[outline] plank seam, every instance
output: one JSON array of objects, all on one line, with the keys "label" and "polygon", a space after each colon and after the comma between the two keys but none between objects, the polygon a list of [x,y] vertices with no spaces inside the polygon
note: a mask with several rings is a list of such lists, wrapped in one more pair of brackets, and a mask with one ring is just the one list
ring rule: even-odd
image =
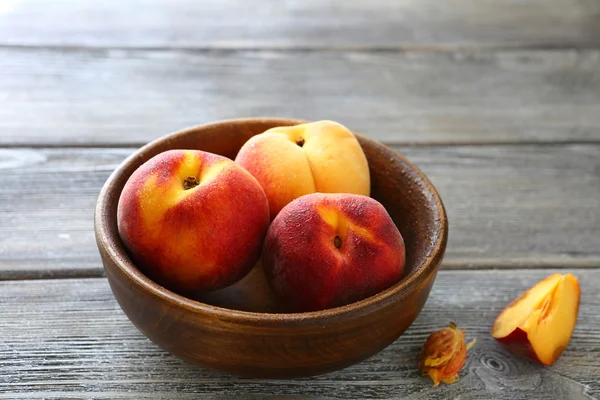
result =
[{"label": "plank seam", "polygon": [[[421,142],[397,141],[379,141],[383,144],[390,147],[412,147],[417,148],[440,147],[498,147],[531,146],[558,147],[563,146],[586,145],[600,145],[600,139],[591,139],[587,140],[549,140],[539,141],[535,140],[513,141],[463,142],[455,142],[433,141],[425,143]],[[17,143],[13,144],[5,143],[0,144],[0,149],[22,150],[31,149],[41,150],[46,149],[113,149],[117,148],[122,149],[137,149],[150,142],[90,143],[35,143]],[[362,132],[356,132],[363,134]]]},{"label": "plank seam", "polygon": [[565,44],[561,43],[544,42],[529,45],[515,44],[457,45],[407,45],[385,46],[324,46],[320,47],[280,45],[242,46],[207,45],[191,46],[164,46],[160,45],[152,46],[123,46],[101,45],[81,45],[47,44],[43,45],[20,43],[22,44],[0,43],[0,49],[72,51],[76,52],[89,51],[173,51],[188,52],[202,52],[223,51],[227,52],[246,51],[295,52],[328,52],[332,53],[347,52],[386,53],[401,53],[405,52],[432,53],[472,52],[489,51],[546,51],[550,50],[563,51],[579,51],[600,50],[600,42],[580,43]]}]

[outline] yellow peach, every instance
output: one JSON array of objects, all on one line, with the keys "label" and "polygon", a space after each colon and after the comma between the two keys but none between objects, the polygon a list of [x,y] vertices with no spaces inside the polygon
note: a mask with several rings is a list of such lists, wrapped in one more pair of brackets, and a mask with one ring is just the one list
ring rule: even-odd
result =
[{"label": "yellow peach", "polygon": [[272,220],[286,204],[301,196],[315,192],[330,193],[349,193],[370,196],[370,178],[367,160],[357,139],[345,126],[332,121],[319,121],[294,126],[273,128],[253,137],[244,144],[235,160],[252,174],[259,182],[265,191],[269,202],[271,216]]}]

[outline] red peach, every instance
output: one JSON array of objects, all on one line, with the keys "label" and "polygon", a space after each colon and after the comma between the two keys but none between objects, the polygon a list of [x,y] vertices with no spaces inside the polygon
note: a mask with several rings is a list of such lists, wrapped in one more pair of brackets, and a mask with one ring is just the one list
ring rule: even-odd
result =
[{"label": "red peach", "polygon": [[405,258],[405,246],[401,235],[385,208],[377,201],[367,196],[348,194],[333,194],[315,193],[298,198],[285,206],[271,224],[266,237],[262,257],[265,273],[275,294],[289,304],[294,310],[307,311],[324,309],[343,305],[366,298],[386,289],[398,282],[404,272]]},{"label": "red peach", "polygon": [[143,272],[163,286],[182,293],[218,289],[236,282],[249,272],[259,258],[262,242],[269,223],[269,211],[266,196],[258,182],[244,169],[225,157],[201,151],[189,150],[170,150],[157,155],[138,168],[125,184],[118,203],[118,231],[134,262]]}]

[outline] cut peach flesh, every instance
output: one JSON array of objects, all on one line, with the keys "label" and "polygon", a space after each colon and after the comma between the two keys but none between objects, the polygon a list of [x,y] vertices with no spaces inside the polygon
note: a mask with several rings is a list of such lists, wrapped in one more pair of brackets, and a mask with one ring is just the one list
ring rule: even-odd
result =
[{"label": "cut peach flesh", "polygon": [[[509,341],[509,335],[518,330],[523,331],[527,336],[528,344],[523,342],[523,346],[530,346],[537,360],[546,365],[551,365],[560,355],[568,343],[574,329],[578,312],[580,293],[578,281],[573,275],[554,274],[540,282],[525,293],[499,315],[492,329],[492,336],[499,340]],[[515,344],[505,343],[512,349]]]}]

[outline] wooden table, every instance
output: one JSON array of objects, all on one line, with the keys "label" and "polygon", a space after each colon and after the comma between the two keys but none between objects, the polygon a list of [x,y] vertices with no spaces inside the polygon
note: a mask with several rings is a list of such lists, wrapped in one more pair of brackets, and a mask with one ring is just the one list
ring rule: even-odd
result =
[{"label": "wooden table", "polygon": [[[600,1],[596,0],[294,0],[231,0],[63,1],[24,0],[0,2],[0,398],[262,398],[274,396],[283,398],[556,399],[600,399]],[[444,263],[428,302],[413,326],[395,344],[368,360],[344,370],[310,379],[267,381],[240,379],[189,366],[157,348],[135,329],[120,310],[105,279],[93,236],[92,215],[98,192],[111,171],[136,148],[150,140],[182,127],[228,117],[271,116],[337,120],[404,153],[428,174],[444,199],[450,218],[450,239]],[[581,280],[582,294],[578,323],[569,346],[554,367],[544,368],[511,356],[490,338],[490,327],[498,312],[526,288],[555,271],[572,272]],[[457,384],[436,387],[415,368],[418,353],[428,334],[453,320],[477,341]]]}]

